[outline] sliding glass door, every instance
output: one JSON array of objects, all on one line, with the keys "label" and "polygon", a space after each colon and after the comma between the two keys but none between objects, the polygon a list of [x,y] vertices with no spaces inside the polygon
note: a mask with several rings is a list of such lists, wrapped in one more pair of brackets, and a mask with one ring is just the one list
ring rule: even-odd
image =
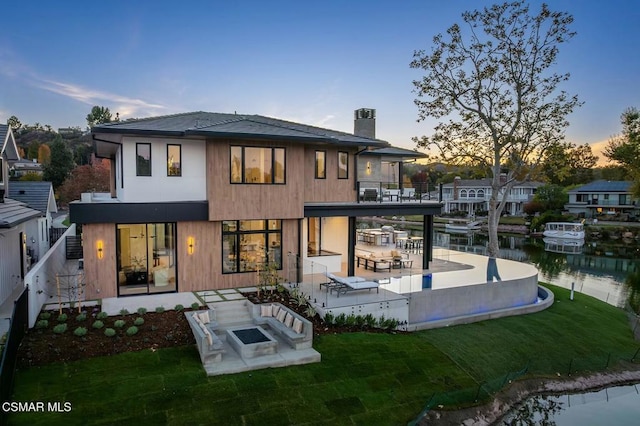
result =
[{"label": "sliding glass door", "polygon": [[176,223],[153,223],[149,224],[117,224],[117,242],[118,296],[134,295],[177,291],[176,254],[175,242],[176,238]]}]

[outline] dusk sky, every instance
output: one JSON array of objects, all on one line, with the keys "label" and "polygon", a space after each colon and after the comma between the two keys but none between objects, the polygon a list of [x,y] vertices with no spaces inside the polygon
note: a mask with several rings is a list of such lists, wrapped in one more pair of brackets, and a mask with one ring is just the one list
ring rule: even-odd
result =
[{"label": "dusk sky", "polygon": [[[126,119],[200,110],[264,115],[344,131],[353,132],[353,110],[364,107],[377,109],[377,137],[398,146],[413,148],[412,136],[431,135],[436,121],[417,122],[412,81],[421,77],[421,71],[408,68],[415,49],[431,50],[432,37],[461,20],[460,13],[494,3],[490,1],[455,0],[445,1],[238,1],[121,1],[99,2],[23,0],[5,5],[0,40],[0,123],[15,114],[23,123],[49,124],[54,127],[86,126],[85,118],[93,105],[102,105]],[[571,79],[561,87],[571,94],[577,94],[585,104],[570,116],[566,139],[579,144],[605,142],[620,131],[620,114],[630,106],[640,107],[639,60],[636,41],[640,39],[640,2],[636,0],[548,0],[551,9],[572,13],[577,37],[561,47],[556,72],[571,72]],[[532,9],[538,10],[540,2],[531,1]]]}]

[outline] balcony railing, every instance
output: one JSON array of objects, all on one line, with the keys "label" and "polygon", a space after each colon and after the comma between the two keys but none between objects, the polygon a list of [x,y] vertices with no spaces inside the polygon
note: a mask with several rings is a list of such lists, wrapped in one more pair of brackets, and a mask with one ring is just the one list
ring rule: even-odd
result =
[{"label": "balcony railing", "polygon": [[396,182],[368,181],[359,181],[357,184],[357,201],[360,203],[366,202],[389,203],[418,203],[430,201],[439,201],[439,193],[437,187],[426,183],[417,185],[400,185]]}]

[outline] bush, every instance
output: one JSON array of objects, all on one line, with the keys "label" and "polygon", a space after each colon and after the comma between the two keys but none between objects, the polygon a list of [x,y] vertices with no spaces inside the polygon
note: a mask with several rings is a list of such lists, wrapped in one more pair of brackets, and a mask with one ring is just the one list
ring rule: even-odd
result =
[{"label": "bush", "polygon": [[45,319],[40,319],[42,320],[37,321],[34,328],[39,329],[47,328],[49,324],[49,321]]},{"label": "bush", "polygon": [[102,311],[96,315],[96,319],[101,320],[107,319],[108,315],[106,312]]},{"label": "bush", "polygon": [[114,327],[119,328],[123,328],[125,325],[125,321],[123,320],[116,320],[114,323]]},{"label": "bush", "polygon": [[62,323],[57,325],[53,328],[53,332],[57,334],[61,334],[65,332],[67,329],[67,325],[66,323]]},{"label": "bush", "polygon": [[68,318],[67,314],[61,314],[57,317],[57,321],[62,323],[66,322]]},{"label": "bush", "polygon": [[194,310],[198,310],[200,306],[200,304],[196,302],[195,302],[191,304],[191,308]]},{"label": "bush", "polygon": [[75,317],[76,322],[81,322],[85,321],[87,317],[86,313],[82,313],[78,315]]},{"label": "bush", "polygon": [[137,313],[140,315],[145,315],[143,314],[147,313],[147,309],[143,307],[141,307],[137,309]]},{"label": "bush", "polygon": [[364,317],[364,321],[367,326],[371,328],[372,328],[376,327],[378,320],[370,313]]},{"label": "bush", "polygon": [[120,311],[120,315],[123,316],[129,315],[131,313],[126,309],[121,309]]},{"label": "bush", "polygon": [[104,335],[108,337],[112,337],[116,335],[116,331],[112,328],[108,328],[104,330]]},{"label": "bush", "polygon": [[133,335],[137,334],[138,330],[139,329],[135,326],[131,326],[126,330],[126,334],[129,336],[133,336]]},{"label": "bush", "polygon": [[182,304],[178,304],[174,307],[174,311],[175,310],[179,312],[184,310],[184,306]]},{"label": "bush", "polygon": [[49,312],[42,312],[39,317],[43,320],[49,320],[51,317],[51,313]]},{"label": "bush", "polygon": [[343,326],[346,324],[347,318],[345,313],[342,313],[335,317],[334,324],[335,325],[339,327]]},{"label": "bush", "polygon": [[155,311],[158,313],[163,313],[165,310],[166,309],[162,306],[158,306],[160,307],[156,307]]},{"label": "bush", "polygon": [[335,319],[333,314],[329,312],[326,312],[323,321],[328,325],[332,325]]},{"label": "bush", "polygon": [[350,315],[346,317],[345,324],[346,325],[350,327],[356,325],[356,318],[354,314],[350,314]]},{"label": "bush", "polygon": [[134,325],[136,326],[140,326],[144,324],[144,318],[140,317],[139,317],[134,320]]},{"label": "bush", "polygon": [[77,327],[74,331],[74,335],[78,336],[79,337],[85,336],[87,333],[87,328],[83,327]]},{"label": "bush", "polygon": [[102,322],[103,321],[97,320],[93,322],[92,327],[95,329],[100,329],[104,327],[104,323]]}]

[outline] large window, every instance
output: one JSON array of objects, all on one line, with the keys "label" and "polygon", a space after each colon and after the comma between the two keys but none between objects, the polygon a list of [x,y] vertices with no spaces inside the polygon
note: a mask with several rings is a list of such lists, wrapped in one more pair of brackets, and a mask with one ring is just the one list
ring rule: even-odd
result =
[{"label": "large window", "polygon": [[136,176],[151,176],[151,144],[147,143],[136,143]]},{"label": "large window", "polygon": [[348,152],[344,152],[340,151],[339,153],[338,151],[338,179],[348,179],[348,161],[349,159]]},{"label": "large window", "polygon": [[231,273],[257,271],[259,267],[264,264],[268,257],[270,261],[275,262],[278,269],[282,269],[282,256],[281,243],[282,237],[281,220],[250,220],[248,221],[223,221],[222,239],[223,273]]},{"label": "large window", "polygon": [[285,148],[271,148],[251,147],[231,146],[230,161],[231,183],[273,184],[285,184]]},{"label": "large window", "polygon": [[167,176],[181,176],[181,145],[177,145],[167,144]]},{"label": "large window", "polygon": [[326,179],[326,151],[315,151],[315,179]]}]

